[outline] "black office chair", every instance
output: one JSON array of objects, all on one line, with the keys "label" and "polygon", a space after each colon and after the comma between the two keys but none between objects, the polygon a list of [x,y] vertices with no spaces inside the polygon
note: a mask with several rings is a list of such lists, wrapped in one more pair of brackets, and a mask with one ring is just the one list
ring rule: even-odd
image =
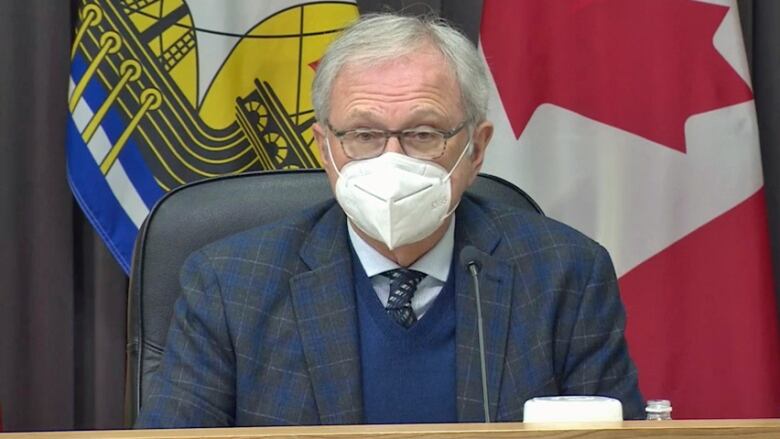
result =
[{"label": "black office chair", "polygon": [[[310,170],[256,172],[203,180],[182,186],[170,192],[157,203],[142,226],[135,244],[128,295],[127,346],[125,402],[125,421],[131,426],[139,411],[142,398],[151,375],[159,366],[175,301],[179,294],[178,274],[183,262],[190,253],[207,244],[240,231],[277,220],[332,197],[332,193],[324,170]],[[531,197],[511,183],[493,176],[481,174],[467,192],[473,196],[497,200],[543,214]]]}]

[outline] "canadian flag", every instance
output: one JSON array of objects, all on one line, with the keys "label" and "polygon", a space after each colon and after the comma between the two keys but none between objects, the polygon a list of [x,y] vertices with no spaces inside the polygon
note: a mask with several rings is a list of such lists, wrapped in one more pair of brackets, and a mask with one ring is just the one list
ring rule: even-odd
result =
[{"label": "canadian flag", "polygon": [[497,127],[483,170],[504,177],[528,191],[550,216],[573,226],[606,246],[613,257],[628,315],[627,335],[645,398],[671,399],[675,418],[780,417],[780,349],[754,103],[735,2],[724,0],[526,0],[513,2],[484,0],[479,46],[490,69],[494,85],[489,116]]}]

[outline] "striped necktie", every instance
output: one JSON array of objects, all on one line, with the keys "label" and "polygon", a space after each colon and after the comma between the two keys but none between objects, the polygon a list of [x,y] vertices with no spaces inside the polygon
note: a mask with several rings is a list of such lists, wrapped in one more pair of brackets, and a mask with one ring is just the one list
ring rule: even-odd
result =
[{"label": "striped necktie", "polygon": [[403,327],[408,328],[418,320],[411,306],[411,299],[416,290],[419,283],[427,275],[418,271],[402,268],[388,271],[382,274],[390,279],[390,292],[386,310],[387,314]]}]

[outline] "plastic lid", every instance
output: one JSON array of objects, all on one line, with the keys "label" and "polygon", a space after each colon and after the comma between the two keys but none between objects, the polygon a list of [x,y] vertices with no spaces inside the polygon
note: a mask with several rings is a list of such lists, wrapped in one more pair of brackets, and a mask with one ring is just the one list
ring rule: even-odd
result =
[{"label": "plastic lid", "polygon": [[659,399],[653,400],[647,400],[646,412],[651,413],[668,413],[672,412],[672,408],[671,404],[669,400]]}]

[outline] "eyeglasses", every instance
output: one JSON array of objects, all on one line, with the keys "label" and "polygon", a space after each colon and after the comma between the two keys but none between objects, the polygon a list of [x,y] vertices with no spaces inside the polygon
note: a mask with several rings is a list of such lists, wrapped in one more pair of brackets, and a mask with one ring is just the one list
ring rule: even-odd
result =
[{"label": "eyeglasses", "polygon": [[466,126],[468,121],[464,121],[454,129],[448,131],[429,128],[421,128],[393,131],[363,128],[351,130],[337,131],[328,123],[328,127],[340,142],[344,152],[350,159],[357,160],[373,158],[383,153],[390,138],[396,136],[405,154],[418,159],[431,160],[441,157],[446,150],[447,140],[454,136]]}]

